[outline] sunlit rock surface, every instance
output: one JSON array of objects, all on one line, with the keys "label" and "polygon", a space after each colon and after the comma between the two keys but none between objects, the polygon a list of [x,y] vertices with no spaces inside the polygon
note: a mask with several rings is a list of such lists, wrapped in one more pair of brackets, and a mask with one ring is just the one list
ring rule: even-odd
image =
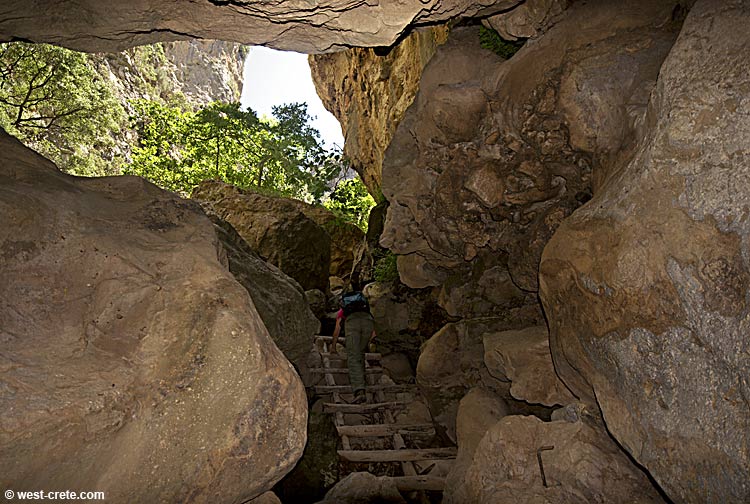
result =
[{"label": "sunlit rock surface", "polygon": [[86,179],[63,175],[52,164],[3,133],[0,137],[0,215],[4,216],[0,237],[0,410],[0,486],[16,490],[49,490],[104,491],[110,502],[244,502],[271,488],[297,461],[306,442],[306,396],[298,376],[271,339],[247,291],[218,260],[222,251],[213,226],[196,204],[179,198],[135,177]]},{"label": "sunlit rock surface", "polygon": [[678,39],[663,66],[649,104],[646,129],[632,160],[604,182],[594,198],[565,221],[545,250],[541,267],[541,296],[550,325],[552,351],[558,372],[575,393],[601,408],[609,431],[631,455],[642,464],[675,502],[750,502],[750,319],[748,313],[750,206],[750,81],[748,52],[750,12],[743,1],[698,1],[689,13]]},{"label": "sunlit rock surface", "polygon": [[379,195],[381,190],[383,157],[397,127],[417,92],[422,71],[434,54],[438,46],[446,41],[449,31],[447,25],[433,28],[416,29],[391,49],[354,48],[329,54],[315,55],[309,58],[311,71],[317,92],[325,107],[340,121],[345,140],[344,151],[372,195]]}]

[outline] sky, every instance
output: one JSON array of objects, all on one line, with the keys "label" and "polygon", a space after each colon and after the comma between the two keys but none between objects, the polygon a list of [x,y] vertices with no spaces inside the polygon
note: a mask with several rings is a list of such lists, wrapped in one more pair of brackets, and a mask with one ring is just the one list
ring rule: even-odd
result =
[{"label": "sky", "polygon": [[336,118],[324,108],[315,90],[307,60],[307,55],[293,52],[275,50],[259,46],[251,47],[245,62],[242,93],[240,101],[243,108],[250,106],[260,116],[272,116],[272,106],[295,102],[306,102],[308,106],[308,114],[317,118],[312,124],[320,132],[322,140],[330,149],[334,144],[343,147],[344,143],[340,125]]}]

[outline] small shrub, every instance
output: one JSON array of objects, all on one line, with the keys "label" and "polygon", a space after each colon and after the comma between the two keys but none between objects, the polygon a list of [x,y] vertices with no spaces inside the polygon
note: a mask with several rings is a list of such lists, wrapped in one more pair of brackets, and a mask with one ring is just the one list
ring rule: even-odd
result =
[{"label": "small shrub", "polygon": [[481,48],[482,47],[489,50],[506,59],[510,59],[524,44],[526,40],[508,41],[502,38],[495,30],[481,26],[480,25],[479,34]]},{"label": "small shrub", "polygon": [[386,253],[380,257],[375,257],[374,276],[375,280],[379,282],[395,282],[399,277],[397,266],[397,256],[390,251],[386,251]]}]

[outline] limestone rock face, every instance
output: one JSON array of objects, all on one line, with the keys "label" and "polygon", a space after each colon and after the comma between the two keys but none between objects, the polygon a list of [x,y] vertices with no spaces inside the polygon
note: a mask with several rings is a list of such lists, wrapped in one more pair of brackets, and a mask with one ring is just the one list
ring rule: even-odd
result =
[{"label": "limestone rock face", "polygon": [[730,1],[698,1],[688,15],[677,42],[664,63],[649,106],[647,128],[631,161],[605,182],[592,201],[566,221],[545,249],[541,269],[541,297],[549,320],[552,351],[557,370],[571,389],[590,404],[598,403],[612,436],[647,470],[675,502],[746,502],[750,500],[750,319],[747,308],[750,264],[748,254],[750,192],[747,182],[750,172],[750,105],[747,92],[750,86],[748,43],[750,16],[746,5]]},{"label": "limestone rock face", "polygon": [[456,427],[458,451],[455,463],[446,479],[445,489],[443,502],[448,503],[462,504],[470,502],[467,498],[463,487],[467,477],[466,472],[471,464],[475,452],[487,430],[508,414],[508,405],[495,394],[482,388],[474,388],[460,400],[458,409]]},{"label": "limestone rock face", "polygon": [[483,339],[484,351],[484,362],[491,375],[501,380],[511,381],[510,395],[517,399],[546,406],[565,405],[576,399],[559,379],[555,372],[550,351],[547,326],[541,325],[522,329],[486,334]]},{"label": "limestone rock face", "polygon": [[248,291],[265,326],[278,347],[291,362],[300,370],[311,348],[314,335],[318,334],[320,323],[311,309],[305,294],[297,282],[277,268],[261,259],[239,235],[231,225],[214,215],[209,215],[214,223],[225,254],[221,259],[240,284]]},{"label": "limestone rock face", "polygon": [[248,244],[265,260],[276,266],[299,283],[304,290],[317,289],[323,291],[327,291],[331,240],[327,232],[320,226],[302,212],[296,202],[285,198],[272,197],[241,190],[219,181],[204,181],[194,191],[192,197],[207,202],[215,213],[231,224]]},{"label": "limestone rock face", "polygon": [[[467,470],[463,488],[462,501],[448,500],[449,503],[469,502],[479,504],[510,502],[521,504],[578,504],[583,502],[605,504],[655,504],[664,502],[647,478],[626,456],[601,428],[584,421],[570,423],[562,421],[544,422],[533,416],[506,416],[487,431],[475,451],[472,464]],[[543,486],[536,450],[546,446],[555,448],[540,452],[548,487]]]},{"label": "limestone rock face", "polygon": [[213,226],[195,203],[181,199],[135,177],[84,179],[63,175],[53,165],[2,132],[0,136],[0,214],[4,215],[0,236],[0,339],[3,349],[0,368],[0,483],[4,488],[101,490],[110,502],[245,502],[271,488],[299,459],[306,440],[306,396],[298,376],[271,339],[249,295],[220,262],[221,247]]},{"label": "limestone rock face", "polygon": [[[591,196],[592,186],[605,175],[595,168],[626,151],[644,117],[646,100],[680,25],[671,21],[673,2],[575,2],[548,31],[530,42],[508,61],[479,46],[478,32],[473,28],[453,29],[447,43],[440,46],[424,70],[416,98],[402,120],[386,152],[383,164],[383,193],[390,204],[381,244],[399,255],[398,264],[401,280],[413,288],[436,286],[444,290],[442,305],[451,313],[464,317],[494,316],[523,299],[507,280],[523,291],[537,292],[538,266],[542,250],[562,220]],[[476,293],[476,301],[458,302],[466,293]]]},{"label": "limestone rock face", "polygon": [[0,7],[0,40],[18,39],[53,43],[76,49],[91,51],[113,51],[153,42],[191,38],[231,40],[251,45],[262,45],[308,53],[327,52],[348,47],[389,46],[412,24],[434,23],[464,16],[485,16],[504,11],[518,4],[522,0],[407,0],[399,2],[353,3],[341,0],[328,0],[314,5],[254,0],[238,2],[213,1],[185,3],[179,0],[134,0],[123,3],[104,3],[97,0],[36,0],[32,1],[8,0]]},{"label": "limestone rock face", "polygon": [[329,54],[310,56],[309,61],[314,83],[324,105],[341,123],[345,139],[344,153],[351,159],[355,168],[371,194],[379,195],[381,185],[383,155],[397,127],[415,96],[423,69],[436,50],[447,38],[448,28],[442,27],[415,30],[386,54],[381,51],[368,48],[355,48]]}]

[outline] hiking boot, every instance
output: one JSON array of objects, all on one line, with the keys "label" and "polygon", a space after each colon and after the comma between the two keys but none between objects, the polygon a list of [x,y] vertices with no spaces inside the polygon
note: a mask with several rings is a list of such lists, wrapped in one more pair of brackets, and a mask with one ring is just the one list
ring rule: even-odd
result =
[{"label": "hiking boot", "polygon": [[364,390],[358,390],[355,394],[352,404],[362,404],[366,402],[367,400],[366,394]]}]

